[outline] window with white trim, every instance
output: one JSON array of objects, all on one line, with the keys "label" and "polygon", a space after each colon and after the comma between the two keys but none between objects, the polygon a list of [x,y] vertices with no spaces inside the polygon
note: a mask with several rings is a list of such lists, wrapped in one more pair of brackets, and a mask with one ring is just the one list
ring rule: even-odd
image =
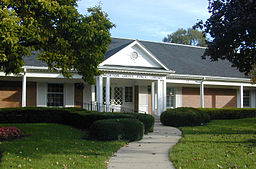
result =
[{"label": "window with white trim", "polygon": [[172,87],[167,87],[166,93],[167,91],[166,96],[166,103],[167,105],[165,106],[170,107],[174,107],[175,95],[174,88]]},{"label": "window with white trim", "polygon": [[56,107],[64,106],[64,85],[62,84],[48,84],[47,101],[47,106],[51,106]]},{"label": "window with white trim", "polygon": [[248,90],[244,90],[243,93],[243,106],[246,107],[250,107],[250,91]]}]

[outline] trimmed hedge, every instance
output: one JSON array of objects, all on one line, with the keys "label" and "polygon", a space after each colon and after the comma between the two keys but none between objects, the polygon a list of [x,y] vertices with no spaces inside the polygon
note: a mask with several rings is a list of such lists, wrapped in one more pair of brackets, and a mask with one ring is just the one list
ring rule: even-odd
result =
[{"label": "trimmed hedge", "polygon": [[256,117],[256,109],[254,108],[199,108],[199,110],[200,110],[208,114],[209,114],[211,120],[231,119],[238,119],[245,118]]},{"label": "trimmed hedge", "polygon": [[160,120],[163,125],[170,126],[178,127],[183,126],[190,126],[201,125],[210,121],[210,118],[208,114],[201,111],[201,110],[193,108],[187,107],[180,107],[182,108],[170,109],[169,109],[161,114],[160,119]]},{"label": "trimmed hedge", "polygon": [[92,138],[100,140],[119,140],[123,137],[124,133],[123,132],[123,128],[122,124],[118,122],[118,119],[108,119],[106,120],[99,120],[94,122],[91,126],[89,130],[89,134],[90,138]]},{"label": "trimmed hedge", "polygon": [[147,134],[150,132],[153,132],[154,126],[155,121],[153,116],[151,115],[143,114],[139,114],[137,117],[137,119],[143,123],[144,125],[145,130],[144,133]]},{"label": "trimmed hedge", "polygon": [[144,131],[144,125],[141,121],[134,119],[128,119],[123,118],[118,121],[122,124],[123,128],[124,134],[122,139],[130,141],[134,141],[141,140],[143,137],[145,129]]},{"label": "trimmed hedge", "polygon": [[76,108],[56,108],[34,107],[27,107],[25,108],[10,108],[0,109],[0,123],[57,123],[61,124],[68,125],[81,129],[89,129],[89,128],[94,121],[105,119],[128,118],[135,118],[135,116],[130,114],[122,113],[110,113],[90,112],[82,109]]},{"label": "trimmed hedge", "polygon": [[108,119],[95,121],[91,126],[89,132],[90,137],[99,140],[126,140],[130,141],[141,140],[143,137],[144,129],[144,127],[143,123],[135,119],[125,118],[121,119]]},{"label": "trimmed hedge", "polygon": [[256,108],[195,108],[181,107],[183,108],[169,109],[161,114],[160,121],[161,119],[162,124],[170,126],[177,126],[175,127],[184,126],[191,126],[203,124],[208,122],[211,120],[221,120],[236,119],[247,118],[256,117]]}]

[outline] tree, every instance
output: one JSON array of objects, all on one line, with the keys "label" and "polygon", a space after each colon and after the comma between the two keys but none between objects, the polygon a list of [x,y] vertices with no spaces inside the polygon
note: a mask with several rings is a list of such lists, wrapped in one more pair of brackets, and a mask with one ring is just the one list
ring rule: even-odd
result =
[{"label": "tree", "polygon": [[1,69],[7,74],[11,73],[18,74],[22,71],[22,67],[24,64],[23,58],[30,55],[32,51],[40,51],[38,59],[47,63],[50,69],[58,70],[66,77],[71,77],[73,72],[75,71],[82,76],[83,80],[90,83],[94,82],[93,77],[100,74],[100,72],[97,68],[98,64],[104,60],[104,55],[111,41],[109,30],[114,26],[109,20],[106,14],[102,11],[100,7],[88,8],[88,15],[83,15],[79,14],[76,8],[77,4],[77,0],[35,0],[31,1],[25,0],[1,0],[0,3],[0,64]]},{"label": "tree", "polygon": [[212,41],[208,42],[208,50],[207,48],[202,58],[210,57],[211,61],[216,61],[220,59],[224,60],[225,59],[231,62],[233,66],[238,68],[240,72],[244,72],[246,75],[252,73],[254,78],[253,79],[255,82],[256,74],[256,21],[256,0],[210,0],[208,9],[211,15],[204,24],[201,20],[195,27],[201,28],[205,33],[209,33],[212,38]]},{"label": "tree", "polygon": [[190,28],[187,30],[180,28],[175,32],[171,34],[167,35],[168,36],[163,39],[164,42],[168,42],[182,44],[190,45],[201,46],[206,46],[206,38],[203,33],[195,29]]}]

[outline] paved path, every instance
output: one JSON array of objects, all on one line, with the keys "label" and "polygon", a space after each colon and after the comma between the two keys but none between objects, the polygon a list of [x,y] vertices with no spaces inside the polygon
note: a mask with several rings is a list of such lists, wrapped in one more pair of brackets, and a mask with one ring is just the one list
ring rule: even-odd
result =
[{"label": "paved path", "polygon": [[169,161],[168,152],[171,147],[176,144],[181,137],[181,131],[176,128],[172,127],[162,126],[160,122],[156,122],[154,132],[148,134],[144,136],[143,140],[136,142],[132,142],[118,150],[113,156],[110,160],[108,165],[108,169],[172,169],[174,168],[171,162]]}]

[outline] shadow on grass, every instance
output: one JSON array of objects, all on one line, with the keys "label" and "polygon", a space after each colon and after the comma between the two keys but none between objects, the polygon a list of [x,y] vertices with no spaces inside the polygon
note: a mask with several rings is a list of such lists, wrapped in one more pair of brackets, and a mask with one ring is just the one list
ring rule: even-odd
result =
[{"label": "shadow on grass", "polygon": [[53,124],[12,124],[19,128],[26,133],[30,135],[29,137],[24,137],[24,138],[11,141],[5,141],[0,144],[0,151],[3,153],[4,157],[6,153],[13,155],[15,157],[27,158],[36,159],[40,159],[44,156],[60,155],[65,156],[91,156],[95,157],[102,156],[111,155],[116,148],[115,147],[121,146],[114,143],[115,142],[110,142],[86,140],[82,138],[84,132],[80,130],[75,129],[68,126]]}]

